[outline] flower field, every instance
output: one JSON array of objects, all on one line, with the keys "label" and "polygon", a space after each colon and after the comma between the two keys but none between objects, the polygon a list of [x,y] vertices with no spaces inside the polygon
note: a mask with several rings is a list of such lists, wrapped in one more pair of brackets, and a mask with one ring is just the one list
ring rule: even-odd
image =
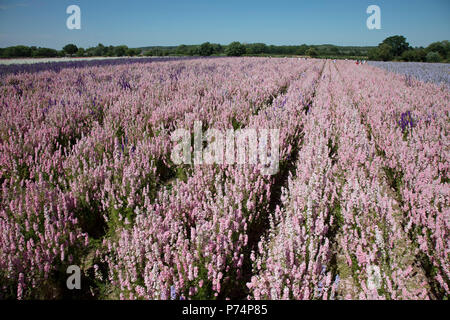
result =
[{"label": "flower field", "polygon": [[[91,61],[81,66],[38,65],[25,67],[7,66],[0,74],[0,299],[312,299],[442,299],[450,297],[450,245],[449,130],[450,92],[447,84],[429,82],[350,61],[248,57],[203,59],[134,59],[131,63]],[[204,129],[279,129],[279,171],[274,175],[263,175],[261,164],[175,164],[170,157],[175,145],[170,136],[179,128],[193,129],[195,121],[201,121]],[[68,266],[79,265],[82,273],[81,290],[70,291],[66,285]]]},{"label": "flower field", "polygon": [[406,76],[406,80],[409,84],[413,77],[421,81],[427,82],[431,82],[439,84],[445,84],[450,86],[450,64],[446,63],[431,63],[409,62],[390,62],[374,61],[370,61],[369,64],[373,66],[381,68],[398,74],[402,74]]}]

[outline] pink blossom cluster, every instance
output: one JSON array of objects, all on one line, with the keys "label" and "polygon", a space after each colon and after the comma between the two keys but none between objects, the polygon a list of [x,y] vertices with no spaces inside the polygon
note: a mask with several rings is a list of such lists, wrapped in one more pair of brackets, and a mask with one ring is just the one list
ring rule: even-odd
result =
[{"label": "pink blossom cluster", "polygon": [[[251,116],[270,103],[306,67],[290,60],[250,59],[214,59],[207,62],[192,61],[107,67],[90,67],[77,70],[65,69],[59,72],[46,71],[34,74],[9,75],[1,79],[3,93],[1,99],[0,150],[1,213],[5,217],[3,230],[15,230],[15,237],[28,238],[25,222],[15,216],[21,211],[17,206],[34,193],[27,190],[38,184],[42,190],[42,204],[30,210],[41,225],[45,225],[44,204],[49,214],[64,219],[57,212],[62,211],[77,233],[74,240],[87,235],[95,239],[114,234],[115,228],[132,224],[135,214],[134,209],[154,201],[158,190],[165,181],[172,166],[168,160],[171,148],[170,133],[174,128],[191,126],[194,120],[202,120],[210,125],[224,126],[233,120],[244,125]],[[19,288],[26,288],[30,297],[39,297],[43,289],[38,286],[26,286],[22,283],[37,282],[46,277],[20,269],[32,267],[28,264],[22,268],[13,267],[14,256],[23,254],[26,247],[18,246],[19,241],[5,240],[0,241],[1,265],[9,265],[10,272],[0,272],[5,296],[24,296]],[[55,270],[59,264],[50,255],[45,262],[47,273]],[[50,246],[49,240],[36,234],[37,245]],[[55,194],[65,198],[54,205],[49,194]],[[13,237],[5,231],[4,240]],[[82,241],[87,250],[88,241]],[[65,246],[71,246],[73,242],[66,242]],[[57,225],[69,223],[64,220]],[[27,264],[26,259],[20,262]]]},{"label": "pink blossom cluster", "polygon": [[352,71],[345,64],[337,63],[336,95],[339,91],[348,96],[341,100],[342,105],[336,108],[337,116],[341,119],[338,129],[339,143],[337,164],[345,175],[346,182],[342,187],[340,196],[343,220],[342,235],[338,240],[347,264],[352,270],[353,279],[355,290],[344,290],[343,294],[348,298],[371,299],[421,299],[428,298],[427,285],[425,276],[420,277],[415,271],[416,267],[409,258],[414,248],[407,234],[402,230],[401,211],[397,201],[390,191],[383,169],[384,160],[378,150],[368,125],[365,121],[365,113],[358,109],[358,103],[360,98],[353,88],[356,82]]},{"label": "pink blossom cluster", "polygon": [[88,237],[78,226],[77,219],[73,213],[74,203],[69,194],[63,192],[58,188],[52,188],[41,178],[40,182],[22,181],[20,187],[7,188],[3,185],[2,197],[11,197],[11,200],[4,202],[0,211],[0,281],[1,279],[0,290],[2,296],[15,296],[19,299],[26,298],[56,298],[58,293],[58,284],[54,280],[55,273],[65,273],[64,265],[79,263],[79,250],[88,244]]},{"label": "pink blossom cluster", "polygon": [[[273,213],[273,220],[268,237],[259,243],[259,252],[253,255],[254,265],[254,275],[248,285],[250,289],[250,298],[263,299],[425,299],[434,297],[431,289],[430,278],[417,258],[422,247],[416,236],[410,236],[409,211],[394,194],[384,171],[387,161],[374,134],[382,132],[379,127],[380,122],[371,122],[377,119],[370,111],[377,110],[378,117],[386,115],[385,104],[371,102],[377,82],[374,78],[377,73],[386,76],[382,71],[362,68],[363,72],[349,63],[340,62],[325,67],[321,77],[322,81],[315,96],[313,107],[305,126],[303,143],[300,149],[295,175],[291,177],[282,199],[282,206]],[[448,273],[448,248],[441,257],[435,250],[448,246],[448,208],[447,213],[447,225],[437,227],[435,223],[422,225],[432,237],[433,249],[427,253],[431,260],[442,262],[443,268]],[[436,86],[430,86],[434,97],[440,96],[441,105],[448,105],[448,96]],[[383,127],[396,129],[398,141],[404,141],[402,132],[396,128],[397,120],[391,119]],[[428,153],[443,162],[436,168],[446,168],[449,162],[434,149]],[[447,295],[448,279],[438,273],[435,279]],[[389,79],[384,79],[379,82],[387,84],[381,92],[387,98],[393,94],[388,91]],[[441,194],[448,197],[448,187],[440,182]],[[392,134],[383,136],[383,143],[392,143]],[[448,200],[441,199],[440,208],[448,207]],[[435,171],[435,177],[441,178],[446,175]],[[437,136],[444,137],[446,133],[440,132]],[[444,122],[438,125],[445,128]],[[426,139],[434,140],[431,135]],[[392,149],[395,155],[398,149]]]},{"label": "pink blossom cluster", "polygon": [[[450,275],[449,200],[449,117],[450,93],[446,87],[405,78],[368,65],[361,66],[342,61],[259,58],[216,58],[80,68],[0,76],[0,298],[60,298],[66,288],[66,270],[69,265],[78,264],[86,277],[103,288],[93,288],[98,298],[149,299],[431,299],[449,296]],[[221,130],[255,129],[258,134],[267,129],[279,129],[279,171],[272,176],[262,174],[263,164],[174,164],[170,157],[175,144],[170,135],[179,128],[193,131],[195,121],[201,121],[204,131],[210,128]]]},{"label": "pink blossom cluster", "polygon": [[[124,299],[137,298],[145,298],[168,299],[173,291],[177,297],[198,298],[233,297],[243,284],[244,259],[250,248],[249,235],[255,231],[268,210],[274,179],[260,174],[258,166],[237,165],[198,166],[186,182],[178,181],[170,190],[164,189],[157,195],[155,203],[146,202],[146,207],[138,209],[135,226],[131,229],[124,228],[117,242],[107,242],[111,253],[105,259],[109,266],[109,277],[111,282],[119,288],[119,297]],[[256,114],[246,114],[247,121],[242,125],[252,128],[281,128],[280,137],[280,162],[287,162],[293,153],[292,144],[300,133],[303,122],[305,104],[312,99],[315,84],[318,79],[320,62],[312,62],[290,69],[295,75],[286,93],[276,97],[271,105],[266,105]],[[301,95],[304,103],[297,103]]]},{"label": "pink blossom cluster", "polygon": [[[448,155],[449,143],[447,136],[449,128],[449,109],[450,93],[445,87],[417,82],[412,86],[406,84],[403,77],[390,74],[375,68],[370,68],[359,70],[349,70],[343,65],[339,65],[342,74],[348,76],[347,81],[354,95],[355,105],[362,115],[366,124],[370,129],[377,151],[381,155],[380,164],[392,174],[391,180],[395,180],[391,188],[397,192],[396,199],[401,207],[399,221],[404,233],[414,242],[415,254],[420,257],[429,276],[442,293],[448,295],[450,282],[450,240],[449,236],[450,216],[449,203],[450,197],[448,181],[449,167]],[[396,124],[400,116],[409,111],[412,115],[414,125],[406,131]]]},{"label": "pink blossom cluster", "polygon": [[298,141],[300,148],[295,173],[289,177],[288,186],[283,191],[281,199],[282,205],[276,208],[271,220],[271,226],[269,235],[259,243],[257,252],[252,252],[253,270],[254,275],[247,285],[250,290],[250,298],[261,299],[299,299],[326,298],[331,288],[331,274],[326,268],[330,262],[331,252],[331,244],[327,236],[334,219],[328,209],[328,204],[333,202],[336,196],[334,179],[335,168],[329,155],[328,143],[333,139],[332,133],[334,126],[331,117],[331,102],[329,88],[330,65],[324,67],[321,80],[316,90],[313,103],[311,109],[303,119],[304,124],[302,141]]}]

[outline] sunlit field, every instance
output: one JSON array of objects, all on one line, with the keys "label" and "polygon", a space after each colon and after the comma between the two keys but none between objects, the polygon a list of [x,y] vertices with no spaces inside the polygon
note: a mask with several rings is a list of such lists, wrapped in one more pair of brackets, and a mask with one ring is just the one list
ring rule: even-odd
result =
[{"label": "sunlit field", "polygon": [[[318,59],[237,57],[190,59],[161,58],[121,60],[109,64],[94,60],[83,66],[48,64],[44,67],[2,66],[0,82],[0,299],[84,298],[109,299],[442,299],[450,294],[449,190],[450,106],[448,67],[438,67],[444,80],[426,82],[414,74],[396,74],[368,64]],[[171,135],[180,127],[192,132],[196,121],[201,121],[203,132],[210,128],[225,131],[279,129],[279,167],[273,175],[262,174],[262,164],[217,162],[212,164],[174,163],[172,155],[175,145]],[[82,290],[68,291],[66,269],[72,264],[80,267],[83,279]]]}]

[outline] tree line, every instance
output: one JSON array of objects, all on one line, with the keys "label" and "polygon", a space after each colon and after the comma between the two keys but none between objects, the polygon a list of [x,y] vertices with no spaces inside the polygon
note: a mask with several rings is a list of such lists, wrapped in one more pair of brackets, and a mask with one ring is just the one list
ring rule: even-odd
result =
[{"label": "tree line", "polygon": [[125,45],[115,46],[106,46],[100,43],[94,47],[86,48],[78,47],[74,44],[69,44],[65,46],[60,50],[32,46],[30,47],[21,45],[4,48],[0,48],[0,58],[60,57],[69,56],[74,57],[85,57],[102,56],[109,57],[142,55],[147,56],[224,56],[263,55],[272,56],[281,55],[285,56],[300,55],[306,55],[315,57],[324,56],[363,56],[367,54],[370,47],[340,47],[332,45],[327,45],[309,46],[305,44],[299,45],[286,45],[280,46],[257,43],[243,44],[238,41],[225,45],[207,42],[197,45],[161,46],[137,48],[129,48]]},{"label": "tree line", "polygon": [[58,50],[50,48],[37,47],[33,46],[30,47],[21,45],[4,48],[0,48],[0,58],[36,58],[59,57],[71,56],[74,57],[87,57],[102,56],[109,57],[132,56],[140,55],[143,51],[141,49],[129,48],[125,45],[113,46],[105,46],[101,43],[96,46],[85,49],[81,47],[78,47],[74,44],[69,44],[63,47],[62,50]]},{"label": "tree line", "polygon": [[450,43],[448,40],[432,43],[427,47],[411,47],[404,36],[397,35],[387,38],[375,48],[368,51],[368,60],[397,61],[406,61],[429,62],[449,62],[450,58]]},{"label": "tree line", "polygon": [[262,56],[280,56],[305,55],[314,57],[337,56],[345,57],[352,56],[357,57],[366,56],[371,47],[343,47],[331,45],[268,45],[264,43],[241,43],[236,41],[227,45],[223,45],[215,43],[206,42],[199,45],[187,45],[183,44],[175,47],[147,47],[141,48],[144,55],[151,56],[179,55],[198,56]]},{"label": "tree line", "polygon": [[405,37],[397,35],[387,38],[376,47],[337,46],[329,44],[319,45],[269,45],[262,43],[252,43],[248,44],[235,41],[227,45],[207,42],[198,45],[160,46],[136,48],[129,48],[125,45],[113,46],[105,46],[100,43],[94,47],[86,48],[78,47],[74,44],[69,44],[58,50],[47,48],[22,46],[22,45],[4,48],[0,48],[0,57],[5,58],[40,57],[60,57],[69,56],[84,57],[103,56],[107,57],[136,56],[140,55],[147,56],[294,56],[306,56],[324,58],[342,58],[392,61],[449,62],[450,41],[434,42],[425,48],[419,47],[414,48],[410,46]]}]

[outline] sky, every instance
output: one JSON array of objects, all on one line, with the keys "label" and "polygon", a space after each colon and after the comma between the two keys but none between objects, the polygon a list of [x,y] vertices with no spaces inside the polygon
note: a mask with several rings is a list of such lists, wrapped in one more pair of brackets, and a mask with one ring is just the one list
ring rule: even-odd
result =
[{"label": "sky", "polygon": [[[214,43],[228,44],[233,41],[248,43],[260,42],[278,45],[325,44],[365,46],[377,45],[390,35],[404,35],[411,46],[426,46],[435,41],[450,40],[450,0],[307,0],[257,0],[116,0],[0,0],[0,47],[16,45],[31,45],[61,49],[65,44],[73,43],[80,47],[90,47],[102,43],[106,45],[119,45],[124,44],[130,47],[139,47],[157,45],[198,44],[208,41]],[[69,5],[79,5],[81,12],[81,30],[69,30],[65,24],[70,15],[65,12]],[[366,25],[366,21],[369,16],[366,12],[368,5],[379,5],[381,12],[381,29],[369,30]]]}]

